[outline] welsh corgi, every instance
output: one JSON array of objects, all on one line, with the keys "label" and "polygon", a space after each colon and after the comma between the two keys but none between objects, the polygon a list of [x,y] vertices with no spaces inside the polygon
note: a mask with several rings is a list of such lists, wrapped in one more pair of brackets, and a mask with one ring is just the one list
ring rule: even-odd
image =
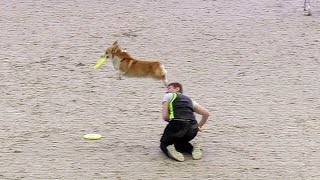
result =
[{"label": "welsh corgi", "polygon": [[123,77],[121,76],[134,77],[149,77],[153,78],[157,80],[162,80],[165,86],[167,87],[168,83],[167,78],[167,72],[163,64],[162,64],[158,61],[145,61],[136,59],[131,56],[125,51],[120,48],[117,41],[115,41],[111,46],[107,48],[105,54],[105,58],[110,59],[112,62],[113,66],[117,73],[117,79],[121,79]]}]

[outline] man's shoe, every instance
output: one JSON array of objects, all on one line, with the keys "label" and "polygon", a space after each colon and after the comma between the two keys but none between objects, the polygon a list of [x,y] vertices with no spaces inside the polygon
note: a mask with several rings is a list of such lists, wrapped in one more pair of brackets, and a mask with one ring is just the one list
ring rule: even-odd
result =
[{"label": "man's shoe", "polygon": [[166,148],[168,152],[168,154],[171,158],[181,162],[184,161],[184,157],[182,153],[178,152],[175,148],[174,145],[170,145],[166,147]]},{"label": "man's shoe", "polygon": [[200,147],[201,146],[196,145],[194,147],[193,145],[192,156],[194,160],[198,160],[202,158],[202,153]]}]

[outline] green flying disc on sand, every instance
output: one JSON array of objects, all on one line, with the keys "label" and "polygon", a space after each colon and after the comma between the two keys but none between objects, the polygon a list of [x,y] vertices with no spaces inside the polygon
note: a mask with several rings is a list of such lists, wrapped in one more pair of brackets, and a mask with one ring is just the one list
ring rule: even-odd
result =
[{"label": "green flying disc on sand", "polygon": [[102,138],[102,135],[93,133],[91,134],[87,134],[83,136],[85,139],[92,140],[97,140]]},{"label": "green flying disc on sand", "polygon": [[95,64],[94,68],[96,69],[100,69],[102,65],[106,62],[107,58],[107,56],[101,56],[101,57],[97,63]]}]

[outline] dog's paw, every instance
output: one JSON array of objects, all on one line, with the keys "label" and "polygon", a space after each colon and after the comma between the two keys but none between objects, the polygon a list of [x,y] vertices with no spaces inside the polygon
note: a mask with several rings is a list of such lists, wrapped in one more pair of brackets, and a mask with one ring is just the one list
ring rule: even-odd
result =
[{"label": "dog's paw", "polygon": [[119,76],[115,79],[119,80],[123,80],[124,79],[120,76]]}]

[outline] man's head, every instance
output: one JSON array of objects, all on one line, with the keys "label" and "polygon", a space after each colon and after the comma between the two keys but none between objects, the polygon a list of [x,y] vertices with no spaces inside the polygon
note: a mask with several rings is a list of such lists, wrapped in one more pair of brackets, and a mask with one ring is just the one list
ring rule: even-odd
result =
[{"label": "man's head", "polygon": [[167,87],[167,92],[170,93],[175,93],[176,92],[183,93],[183,88],[181,84],[176,82],[172,83],[170,83]]}]

